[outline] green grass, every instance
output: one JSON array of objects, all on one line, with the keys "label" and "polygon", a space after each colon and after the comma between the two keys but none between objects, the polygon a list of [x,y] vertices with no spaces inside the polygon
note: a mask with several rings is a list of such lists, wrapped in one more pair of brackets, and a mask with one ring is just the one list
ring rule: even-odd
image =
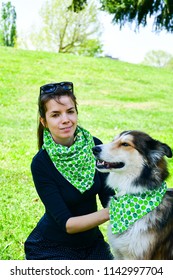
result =
[{"label": "green grass", "polygon": [[[1,122],[0,137],[0,192],[0,259],[7,260],[24,259],[23,244],[28,235],[43,214],[44,210],[35,190],[30,171],[30,163],[32,158],[37,151],[36,135],[37,117],[37,99],[40,85],[50,82],[68,80],[74,82],[79,108],[79,123],[104,142],[108,142],[119,132],[129,129],[137,129],[145,131],[155,138],[173,147],[173,96],[172,92],[173,84],[172,78],[173,74],[170,70],[126,63],[105,58],[91,58],[72,55],[18,50],[11,48],[0,47],[0,118]],[[173,173],[173,162],[171,158],[168,161],[170,173]],[[173,186],[173,175],[167,181],[169,187]],[[106,224],[100,227],[106,236]]]}]

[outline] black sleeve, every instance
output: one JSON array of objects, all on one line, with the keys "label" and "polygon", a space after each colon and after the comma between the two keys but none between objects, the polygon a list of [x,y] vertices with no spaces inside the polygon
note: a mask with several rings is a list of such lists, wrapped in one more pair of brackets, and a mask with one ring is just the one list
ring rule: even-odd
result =
[{"label": "black sleeve", "polygon": [[101,182],[101,188],[98,194],[99,196],[99,198],[103,207],[107,207],[108,205],[109,199],[110,201],[111,196],[115,195],[115,194],[114,190],[107,186],[106,181],[108,174],[109,173],[103,173],[99,172],[99,174]]},{"label": "black sleeve", "polygon": [[66,231],[66,223],[68,219],[72,216],[59,191],[59,190],[58,186],[53,177],[52,174],[51,170],[48,164],[46,164],[45,160],[40,160],[42,159],[34,158],[31,164],[31,170],[33,178],[33,179],[37,192],[47,211],[59,226],[61,226],[64,231]]},{"label": "black sleeve", "polygon": [[[106,183],[106,180],[109,173],[104,173],[97,171],[95,171],[99,173],[98,174],[100,178],[101,183],[101,187],[99,193],[98,192],[99,198],[103,207],[107,207],[109,201],[111,196],[115,195],[115,194],[114,190],[108,187]],[[102,144],[101,140],[95,137],[92,139],[94,139],[95,145],[99,145]]]}]

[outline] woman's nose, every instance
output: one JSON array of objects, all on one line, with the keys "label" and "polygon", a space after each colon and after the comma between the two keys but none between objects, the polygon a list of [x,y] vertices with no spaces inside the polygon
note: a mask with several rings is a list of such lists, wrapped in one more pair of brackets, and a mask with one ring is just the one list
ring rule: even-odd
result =
[{"label": "woman's nose", "polygon": [[68,118],[67,114],[63,114],[62,117],[62,122],[69,122],[69,118]]}]

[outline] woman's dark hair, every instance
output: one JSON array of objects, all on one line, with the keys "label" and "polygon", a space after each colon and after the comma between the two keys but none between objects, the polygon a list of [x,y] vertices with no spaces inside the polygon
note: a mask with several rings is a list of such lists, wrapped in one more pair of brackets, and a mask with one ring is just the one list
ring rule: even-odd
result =
[{"label": "woman's dark hair", "polygon": [[53,99],[57,101],[57,102],[61,104],[61,103],[59,100],[61,96],[69,96],[72,100],[74,103],[77,114],[78,112],[77,107],[77,103],[76,98],[73,92],[66,90],[61,87],[57,87],[56,91],[52,93],[43,93],[39,95],[38,102],[38,126],[37,131],[38,149],[39,149],[42,147],[43,143],[43,135],[44,127],[41,122],[40,119],[40,117],[44,119],[47,117],[45,117],[46,113],[46,104],[49,100]]}]

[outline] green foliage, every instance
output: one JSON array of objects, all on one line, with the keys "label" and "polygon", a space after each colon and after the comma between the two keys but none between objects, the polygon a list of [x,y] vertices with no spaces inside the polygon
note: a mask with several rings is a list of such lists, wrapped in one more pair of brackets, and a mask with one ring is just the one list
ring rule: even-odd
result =
[{"label": "green foliage", "polygon": [[[23,243],[44,212],[44,208],[35,190],[30,171],[30,163],[37,150],[36,136],[37,118],[37,100],[39,92],[39,87],[43,84],[55,81],[71,80],[73,84],[79,107],[79,124],[86,128],[94,135],[99,138],[105,143],[112,140],[115,135],[124,130],[131,129],[137,129],[145,131],[155,138],[172,146],[173,124],[173,118],[172,72],[166,69],[126,63],[106,58],[98,58],[78,56],[69,54],[27,51],[10,48],[0,47],[0,55],[1,59],[0,68],[0,118],[1,122],[0,139],[0,184],[1,188],[0,203],[0,260],[20,260],[24,259]],[[169,171],[173,174],[173,159],[168,159]],[[169,187],[173,187],[173,176],[170,176],[167,182]],[[106,224],[100,226],[106,237]]]},{"label": "green foliage", "polygon": [[75,11],[73,12],[77,12],[77,13],[84,9],[87,3],[87,0],[76,0],[78,1],[74,0],[73,0],[71,5],[69,6],[70,10],[71,8]]},{"label": "green foliage", "polygon": [[[101,9],[113,15],[113,22],[118,24],[122,27],[127,23],[131,23],[136,22],[136,28],[139,28],[141,26],[146,26],[148,17],[154,16],[153,26],[155,31],[165,30],[169,32],[173,32],[173,0],[100,0],[101,5]],[[89,1],[85,0],[73,0],[73,4],[76,10],[76,11],[80,11]]]},{"label": "green foliage", "polygon": [[5,46],[14,47],[16,40],[17,35],[16,28],[16,13],[14,5],[13,7],[10,1],[6,3],[2,3],[2,7],[0,25],[0,44]]},{"label": "green foliage", "polygon": [[114,15],[113,22],[120,24],[120,27],[124,26],[128,22],[130,23],[135,22],[137,25],[137,27],[141,26],[146,26],[148,17],[154,16],[154,25],[155,31],[160,31],[164,29],[170,32],[173,32],[173,4],[172,0],[100,0],[102,5],[102,9],[109,12],[109,13]]},{"label": "green foliage", "polygon": [[92,39],[84,41],[84,43],[80,45],[80,47],[77,51],[76,53],[80,55],[89,56],[93,57],[96,56],[100,56],[102,54],[102,50],[103,46],[98,39]]}]

